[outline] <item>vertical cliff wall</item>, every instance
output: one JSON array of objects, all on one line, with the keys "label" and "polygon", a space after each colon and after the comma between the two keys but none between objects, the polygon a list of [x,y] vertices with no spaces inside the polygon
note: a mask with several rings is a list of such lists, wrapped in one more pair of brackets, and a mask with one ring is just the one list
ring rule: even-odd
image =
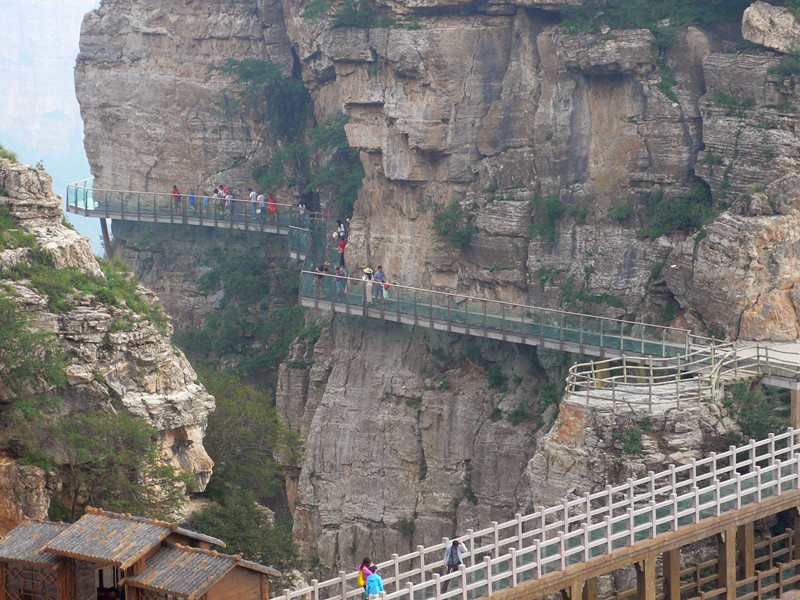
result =
[{"label": "vertical cliff wall", "polygon": [[208,68],[230,59],[252,58],[270,60],[291,74],[293,67],[291,47],[286,36],[281,7],[277,2],[258,4],[252,0],[220,3],[212,0],[173,3],[122,1],[102,1],[100,8],[87,14],[82,25],[80,50],[75,71],[76,89],[84,122],[86,152],[98,187],[169,192],[173,183],[206,190],[223,183],[241,192],[250,179],[250,162],[268,157],[275,140],[262,137],[263,127],[242,115],[223,95],[231,80]]},{"label": "vertical cliff wall", "polygon": [[[227,10],[240,10],[290,42],[319,123],[343,110],[349,143],[359,150],[366,174],[352,217],[348,262],[351,268],[382,264],[392,281],[495,298],[682,325],[733,337],[790,338],[797,336],[800,258],[795,222],[800,216],[793,179],[797,144],[796,76],[769,72],[781,58],[766,50],[742,55],[739,23],[719,24],[712,29],[682,28],[672,46],[659,45],[653,31],[604,29],[594,34],[569,33],[560,27],[559,2],[393,2],[373,8],[394,23],[385,27],[333,27],[338,2],[312,19],[303,0],[285,0],[282,3],[186,4],[198,23],[218,23]],[[486,523],[577,488],[584,490],[664,461],[686,459],[710,443],[718,416],[714,411],[659,423],[670,439],[652,439],[641,461],[619,453],[607,435],[613,425],[561,414],[558,427],[544,439],[556,412],[546,401],[563,365],[546,353],[336,317],[316,343],[299,342],[281,373],[277,402],[284,418],[307,443],[303,462],[286,483],[295,508],[295,532],[326,570],[346,567],[365,553],[380,555]],[[156,38],[149,35],[151,15],[138,13],[130,3],[103,2],[99,18],[88,16],[77,76],[94,173],[113,186],[149,181],[148,170],[159,173],[161,187],[176,170],[173,156],[183,156],[193,125],[181,122],[185,101],[147,112],[148,128],[127,130],[123,155],[110,146],[123,105],[102,82],[140,68],[146,81],[159,74],[159,64],[196,63],[190,48],[180,42],[185,27],[162,16]],[[435,213],[451,206],[474,227],[470,245],[449,247],[432,229]],[[236,148],[217,146],[219,165],[250,146],[232,133]],[[184,164],[189,179],[212,181],[204,164]],[[157,141],[147,130],[174,126],[187,127]],[[107,61],[89,45],[117,47],[115,61]],[[252,54],[266,57],[273,45],[252,43]],[[119,39],[161,40],[127,49]],[[596,460],[597,448],[613,448],[611,461]],[[142,251],[128,244],[130,260],[144,264]],[[492,385],[489,372],[506,376],[506,384]],[[700,436],[688,426],[692,418],[703,422]],[[226,128],[229,117],[208,113]],[[159,156],[146,152],[158,141]]]}]

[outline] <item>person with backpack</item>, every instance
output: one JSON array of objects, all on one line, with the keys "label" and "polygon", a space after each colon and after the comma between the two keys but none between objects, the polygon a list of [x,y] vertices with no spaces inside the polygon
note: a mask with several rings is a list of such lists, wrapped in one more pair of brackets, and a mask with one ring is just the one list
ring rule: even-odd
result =
[{"label": "person with backpack", "polygon": [[366,580],[365,591],[368,600],[379,600],[381,592],[385,592],[383,581],[381,576],[377,572],[378,568],[376,564],[371,564],[370,569],[371,573],[368,579]]},{"label": "person with backpack", "polygon": [[[446,549],[444,560],[444,566],[446,569],[445,575],[452,573],[454,571],[458,570],[459,566],[463,564],[463,560],[462,556],[466,549],[465,545],[461,543],[459,539],[455,539],[449,543]],[[442,584],[442,593],[447,591],[450,580],[445,580]]]},{"label": "person with backpack", "polygon": [[358,572],[358,585],[366,590],[366,583],[371,574],[370,567],[372,563],[369,557],[365,557],[359,567]]}]

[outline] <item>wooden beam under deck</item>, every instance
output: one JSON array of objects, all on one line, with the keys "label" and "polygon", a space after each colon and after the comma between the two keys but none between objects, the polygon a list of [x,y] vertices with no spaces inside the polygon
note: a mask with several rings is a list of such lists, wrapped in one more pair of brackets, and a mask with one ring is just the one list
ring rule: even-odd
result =
[{"label": "wooden beam under deck", "polygon": [[737,527],[800,505],[800,489],[793,489],[776,496],[715,517],[710,517],[697,523],[684,526],[675,531],[670,531],[607,554],[595,557],[585,562],[570,566],[565,569],[544,575],[539,579],[527,581],[515,587],[501,590],[491,596],[491,600],[529,600],[565,589],[570,589],[575,583],[584,581],[642,561],[646,557],[680,548],[693,542],[704,539]]}]

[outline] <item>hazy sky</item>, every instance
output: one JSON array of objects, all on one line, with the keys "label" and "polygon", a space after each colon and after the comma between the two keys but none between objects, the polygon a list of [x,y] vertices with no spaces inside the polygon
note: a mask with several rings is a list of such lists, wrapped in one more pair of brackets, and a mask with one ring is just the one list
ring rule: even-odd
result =
[{"label": "hazy sky", "polygon": [[[62,195],[68,182],[88,177],[90,173],[83,146],[83,129],[74,89],[73,73],[83,15],[99,5],[99,0],[0,0],[0,20],[3,30],[3,39],[0,48],[0,143],[16,153],[24,163],[34,164],[41,159],[53,179],[54,191]],[[70,218],[81,232],[92,237],[95,251],[100,252],[98,219],[84,219],[71,214]]]}]

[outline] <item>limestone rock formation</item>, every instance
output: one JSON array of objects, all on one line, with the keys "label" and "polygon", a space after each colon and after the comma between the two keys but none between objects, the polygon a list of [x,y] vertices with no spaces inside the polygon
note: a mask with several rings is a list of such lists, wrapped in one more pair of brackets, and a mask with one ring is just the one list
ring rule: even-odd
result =
[{"label": "limestone rock formation", "polygon": [[[71,305],[51,312],[45,293],[23,277],[10,278],[10,270],[16,263],[28,261],[29,248],[21,247],[0,251],[0,284],[11,290],[20,306],[32,316],[32,321],[40,330],[53,332],[60,346],[67,353],[66,387],[58,392],[63,401],[61,412],[82,411],[100,408],[129,411],[159,430],[162,460],[195,476],[194,490],[203,490],[210,476],[213,464],[202,445],[208,413],[214,409],[214,400],[196,380],[196,374],[184,356],[172,347],[168,337],[170,326],[163,332],[153,323],[124,305],[113,306],[90,294],[75,294]],[[8,205],[12,218],[34,235],[39,245],[51,255],[56,267],[70,267],[97,277],[104,277],[87,239],[63,224],[59,196],[52,193],[50,177],[45,173],[29,167],[0,160],[0,203]],[[155,303],[159,299],[151,292],[140,285],[136,291],[146,302]],[[32,483],[29,487],[37,491],[27,495],[43,494],[41,485]],[[43,448],[58,453],[48,440],[41,440]],[[24,509],[29,516],[37,516],[41,511]],[[24,477],[35,480],[34,474],[23,472]]]},{"label": "limestone rock formation", "polygon": [[[289,364],[282,366],[276,399],[280,416],[307,441],[294,496],[295,536],[318,557],[326,570],[352,563],[363,552],[384,556],[498,519],[513,517],[525,463],[535,450],[535,440],[555,415],[555,405],[546,410],[540,392],[546,380],[531,348],[515,348],[512,356],[500,343],[478,343],[423,330],[417,331],[388,323],[376,328],[355,318],[337,318],[312,348],[300,341]],[[508,388],[491,387],[481,360],[497,360],[503,357]],[[295,368],[299,364],[312,365],[308,368]]]},{"label": "limestone rock formation", "polygon": [[[383,264],[391,281],[505,300],[651,320],[672,318],[665,308],[679,302],[683,321],[698,330],[750,337],[798,336],[796,213],[791,194],[778,183],[797,170],[796,76],[783,78],[769,71],[780,59],[768,52],[752,55],[726,52],[743,41],[737,27],[685,28],[672,47],[658,54],[652,32],[607,30],[596,34],[568,34],[559,27],[559,9],[571,0],[522,0],[512,3],[414,0],[389,2],[385,8],[398,25],[378,28],[330,27],[332,10],[313,19],[304,17],[307,1],[259,2],[251,22],[273,22],[272,39],[290,40],[297,69],[313,99],[317,123],[343,110],[349,143],[360,151],[366,175],[352,215],[348,263],[352,267]],[[558,372],[546,353],[448,338],[387,324],[337,317],[314,346],[300,341],[281,370],[277,401],[283,419],[302,436],[307,449],[301,465],[290,472],[286,493],[295,511],[295,533],[327,571],[351,564],[363,552],[381,555],[503,518],[576,488],[582,490],[668,461],[689,459],[713,436],[714,407],[657,422],[668,433],[664,441],[647,438],[643,457],[622,456],[612,440],[610,419],[561,414],[558,428],[540,442],[556,409],[541,402],[542,371]],[[208,158],[189,168],[183,143],[161,133],[181,124],[195,140],[194,122],[180,121],[196,102],[175,97],[178,110],[145,112],[120,100],[109,101],[109,77],[120,76],[131,91],[139,69],[154,80],[181,61],[198,68],[190,47],[179,42],[184,28],[157,11],[164,3],[148,0],[146,15],[125,2],[103,4],[98,18],[88,16],[77,77],[93,171],[104,180],[122,186],[157,180],[161,188],[183,164],[190,180],[209,181]],[[126,255],[166,298],[184,323],[196,322],[209,308],[190,289],[197,264],[164,261],[134,242],[150,229],[124,226]],[[639,233],[659,197],[663,213],[674,217],[681,197],[701,188],[715,219],[700,232],[695,225],[650,238]],[[475,229],[468,249],[448,247],[432,230],[435,211],[454,205]],[[489,386],[485,368],[466,354],[472,346],[522,380],[502,394]],[[204,0],[174,9],[188,19],[217,23],[226,10],[241,16],[241,2],[223,7]],[[220,163],[249,153],[238,123],[217,147]],[[436,347],[460,358],[435,376],[423,374]],[[509,417],[525,400],[533,400],[531,413],[543,421],[510,425]],[[117,47],[109,61],[99,49],[111,40],[142,38],[146,44]],[[209,109],[199,120],[220,130],[231,123]],[[140,128],[119,126],[121,110],[130,106]],[[121,130],[127,138],[120,151],[99,142],[118,138]],[[276,49],[270,43],[259,49],[248,33],[251,55]],[[216,42],[221,57],[231,50],[221,38]],[[607,461],[598,457],[601,448],[615,448]],[[158,142],[164,160],[147,152]],[[178,297],[191,297],[183,314]],[[215,46],[201,35],[203,52]]]},{"label": "limestone rock formation", "polygon": [[745,39],[754,43],[782,52],[795,51],[799,49],[800,37],[800,26],[791,9],[783,6],[776,6],[762,0],[758,0],[744,11],[742,23],[742,34]]},{"label": "limestone rock formation", "polygon": [[243,193],[253,165],[265,160],[274,141],[262,138],[253,119],[240,118],[230,93],[223,95],[232,80],[208,68],[224,64],[227,59],[253,58],[272,61],[292,73],[292,57],[279,3],[242,0],[220,4],[211,0],[175,4],[152,0],[144,2],[128,1],[102,2],[100,8],[85,15],[81,35],[81,49],[76,68],[76,89],[85,126],[85,145],[97,188],[169,192],[173,183],[208,190],[221,183]]},{"label": "limestone rock formation", "polygon": [[50,477],[39,467],[32,465],[22,465],[12,459],[5,457],[0,457],[0,534],[4,534],[15,527],[25,517],[37,519],[47,519],[51,493],[59,490],[60,484],[55,477]]}]

